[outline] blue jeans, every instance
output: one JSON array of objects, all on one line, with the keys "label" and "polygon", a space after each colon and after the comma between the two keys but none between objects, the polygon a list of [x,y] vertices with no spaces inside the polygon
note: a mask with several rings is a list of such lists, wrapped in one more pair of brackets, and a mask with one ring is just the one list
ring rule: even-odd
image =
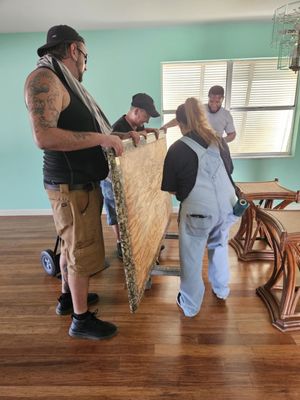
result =
[{"label": "blue jeans", "polygon": [[115,205],[114,195],[111,181],[107,180],[102,180],[100,185],[101,185],[102,192],[104,200],[104,205],[107,217],[107,224],[110,225],[114,225],[118,224]]}]

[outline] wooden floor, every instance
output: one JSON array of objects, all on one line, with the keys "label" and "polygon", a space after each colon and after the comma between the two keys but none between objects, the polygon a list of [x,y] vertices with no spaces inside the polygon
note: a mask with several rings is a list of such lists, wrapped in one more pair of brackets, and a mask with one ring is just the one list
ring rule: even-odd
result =
[{"label": "wooden floor", "polygon": [[[99,309],[100,318],[110,320],[118,325],[119,333],[115,338],[105,341],[76,340],[67,335],[71,316],[57,316],[55,312],[56,300],[60,292],[60,281],[45,274],[40,264],[39,257],[41,250],[54,247],[56,237],[51,216],[33,217],[0,217],[0,399],[24,399],[127,400],[131,399],[148,400],[164,399],[213,400],[279,400],[300,398],[300,332],[282,333],[272,326],[265,306],[255,293],[255,288],[264,282],[270,270],[270,263],[246,263],[238,262],[234,252],[230,247],[231,275],[231,294],[226,303],[217,300],[212,294],[208,283],[203,305],[200,314],[192,319],[185,318],[178,309],[175,302],[180,278],[169,276],[155,276],[150,290],[146,294],[136,314],[130,314],[122,265],[115,255],[115,245],[111,231],[104,223],[107,256],[111,263],[110,267],[92,278],[91,289],[100,295],[100,303],[94,307]],[[170,240],[161,258],[177,258],[177,243]]]}]

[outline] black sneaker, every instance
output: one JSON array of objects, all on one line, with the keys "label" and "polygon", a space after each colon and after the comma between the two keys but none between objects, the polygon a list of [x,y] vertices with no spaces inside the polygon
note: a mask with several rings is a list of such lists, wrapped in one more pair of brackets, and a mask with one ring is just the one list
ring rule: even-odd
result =
[{"label": "black sneaker", "polygon": [[177,305],[182,312],[184,313],[184,312],[181,305],[181,294],[179,291],[176,299],[176,301]]},{"label": "black sneaker", "polygon": [[181,293],[179,291],[176,299],[177,306],[178,305],[181,309],[181,302],[180,301],[181,297]]},{"label": "black sneaker", "polygon": [[96,340],[107,339],[113,337],[117,332],[117,327],[113,324],[109,322],[103,321],[96,318],[96,313],[89,313],[88,317],[82,320],[77,319],[73,316],[71,325],[69,331],[69,336],[85,339],[92,339]]},{"label": "black sneaker", "polygon": [[[58,299],[58,303],[56,309],[56,314],[61,315],[67,315],[72,313],[73,311],[73,306],[72,299],[71,295],[65,296],[66,295],[61,295]],[[87,301],[88,305],[96,304],[99,300],[99,296],[95,293],[88,293]]]},{"label": "black sneaker", "polygon": [[122,251],[121,242],[117,242],[117,254],[119,259],[122,260],[123,260],[123,255]]}]

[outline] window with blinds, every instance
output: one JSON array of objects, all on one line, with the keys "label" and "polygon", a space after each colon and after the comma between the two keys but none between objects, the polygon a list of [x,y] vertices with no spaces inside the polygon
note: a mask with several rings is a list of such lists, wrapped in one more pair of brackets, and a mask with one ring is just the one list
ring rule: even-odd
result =
[{"label": "window with blinds", "polygon": [[[225,99],[223,106],[230,111],[233,117],[237,135],[234,141],[229,144],[232,157],[260,157],[289,155],[291,151],[297,81],[297,74],[289,70],[277,70],[277,59],[257,59],[255,60],[241,60],[198,62],[162,63],[162,102],[164,123],[174,118],[176,109],[181,104],[189,97],[195,97],[206,103],[209,88],[214,85],[222,85],[225,90]],[[181,136],[179,128],[175,127],[168,130],[167,140],[169,145]]]}]

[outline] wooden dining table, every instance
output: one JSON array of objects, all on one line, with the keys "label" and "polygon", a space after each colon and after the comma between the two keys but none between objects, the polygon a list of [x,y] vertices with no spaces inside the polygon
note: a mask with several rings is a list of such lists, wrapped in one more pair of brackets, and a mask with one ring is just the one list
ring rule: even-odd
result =
[{"label": "wooden dining table", "polygon": [[257,208],[257,216],[264,228],[268,240],[274,253],[273,266],[268,281],[255,290],[265,303],[270,313],[272,324],[281,331],[300,330],[300,306],[299,302],[300,292],[300,275],[299,271],[300,265],[300,210],[270,210]]},{"label": "wooden dining table", "polygon": [[275,178],[273,181],[253,182],[236,182],[240,197],[244,198],[249,202],[249,206],[241,218],[239,229],[229,243],[235,250],[239,259],[243,261],[258,260],[273,260],[274,254],[266,238],[263,227],[257,217],[257,209],[274,210],[279,210],[283,209],[291,203],[300,201],[300,196],[299,191],[294,191],[284,187],[280,184],[278,179]]}]

